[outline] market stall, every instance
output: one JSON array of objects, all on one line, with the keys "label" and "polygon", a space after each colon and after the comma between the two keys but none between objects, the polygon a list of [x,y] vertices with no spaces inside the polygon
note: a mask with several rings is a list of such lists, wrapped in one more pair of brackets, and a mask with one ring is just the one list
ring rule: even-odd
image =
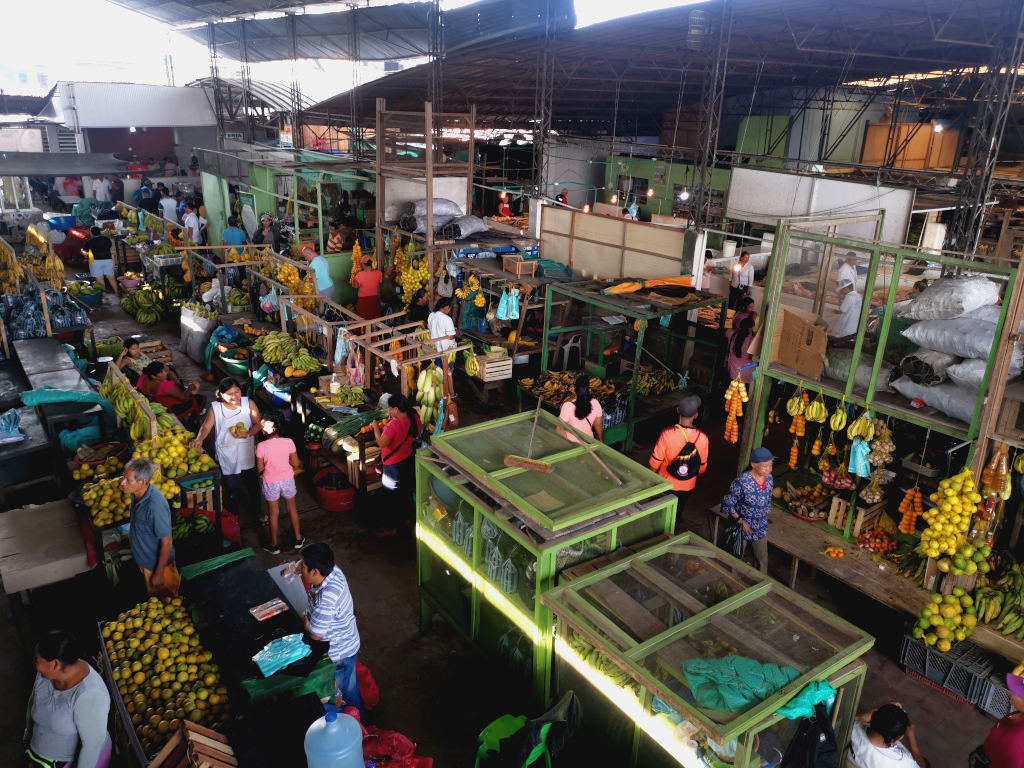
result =
[{"label": "market stall", "polygon": [[569,689],[611,699],[585,711],[587,729],[606,748],[605,757],[612,764],[701,766],[709,760],[759,768],[768,743],[787,744],[797,724],[777,712],[810,684],[827,681],[837,690],[832,711],[840,749],[846,748],[867,666],[857,661],[874,643],[868,634],[764,576],[689,532],[542,593],[540,600],[555,615],[556,693]]},{"label": "market stall", "polygon": [[[416,524],[418,577],[424,620],[437,611],[465,637],[509,663],[533,689],[539,701],[547,699],[550,684],[552,615],[538,598],[554,585],[559,572],[576,564],[674,530],[676,499],[664,494],[669,484],[647,469],[568,427],[545,412],[539,412],[534,433],[534,414],[522,413],[433,436],[430,450],[416,454],[417,502]],[[548,475],[506,464],[506,456],[526,454],[554,468]]]},{"label": "market stall", "polygon": [[[1015,266],[985,263],[950,254],[927,254],[927,264],[919,251],[817,232],[829,222],[783,221],[766,288],[766,310],[757,356],[760,375],[754,380],[743,437],[742,462],[754,445],[768,445],[779,458],[774,468],[777,496],[769,542],[792,557],[791,585],[801,561],[827,573],[897,610],[919,615],[911,634],[926,643],[930,654],[945,654],[967,639],[1012,660],[1024,656],[1024,637],[1010,621],[999,622],[1001,611],[972,610],[969,620],[952,619],[963,610],[1004,591],[1006,575],[1019,566],[996,549],[1006,503],[1014,492],[1009,470],[1014,463],[1004,447],[979,448],[982,408],[993,370],[1020,367],[1014,344],[999,345],[1003,327],[1017,295]],[[851,303],[851,334],[838,335],[820,322],[843,314],[842,301],[824,283],[829,253],[838,249],[866,265],[864,296]],[[937,600],[948,607],[952,627],[938,625],[921,612]]]},{"label": "market stall", "polygon": [[[604,387],[607,382],[626,393],[622,421],[605,430],[605,443],[623,442],[626,450],[631,446],[637,423],[677,406],[679,372],[689,369],[693,378],[703,381],[687,381],[687,390],[713,392],[717,369],[721,366],[724,345],[727,298],[693,290],[678,282],[686,278],[666,278],[662,284],[657,281],[626,281],[614,284],[594,281],[549,284],[547,293],[543,339],[556,338],[555,347],[565,367],[569,344],[578,349],[582,367]],[[536,388],[555,365],[547,346],[542,344],[540,376],[534,381],[520,383],[520,394],[538,395]],[[711,308],[719,312],[715,328],[703,327],[689,313]],[[563,298],[567,300],[558,319],[552,319],[551,305]],[[699,362],[694,349],[705,348],[711,357]],[[697,368],[705,370],[698,376]],[[561,405],[548,401],[549,406]]]}]

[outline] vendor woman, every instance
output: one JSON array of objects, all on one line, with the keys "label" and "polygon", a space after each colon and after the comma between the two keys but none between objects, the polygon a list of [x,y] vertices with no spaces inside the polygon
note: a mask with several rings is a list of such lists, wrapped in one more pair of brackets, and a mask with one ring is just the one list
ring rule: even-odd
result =
[{"label": "vendor woman", "polygon": [[366,255],[362,261],[362,268],[353,278],[358,291],[356,307],[356,314],[367,320],[379,317],[381,312],[380,289],[383,279],[382,271],[372,268],[372,256]]},{"label": "vendor woman", "polygon": [[178,417],[198,417],[200,410],[200,403],[197,395],[199,384],[194,382],[184,389],[170,377],[170,368],[161,362],[155,361],[144,368],[136,386],[144,395],[167,408]]},{"label": "vendor woman", "polygon": [[[140,376],[146,367],[153,363],[153,359],[143,353],[139,341],[131,338],[125,345],[116,361],[117,367],[122,371],[127,368],[136,376]],[[169,379],[184,390],[185,386],[173,366],[168,365]]]},{"label": "vendor woman", "polygon": [[240,490],[245,486],[251,508],[259,509],[261,505],[257,481],[254,437],[262,428],[262,421],[256,403],[243,395],[240,388],[234,378],[226,377],[218,385],[217,401],[212,404],[196,438],[189,443],[190,447],[199,451],[205,439],[210,433],[214,433],[216,458],[221,470],[225,494],[224,507],[237,516],[241,507]]}]

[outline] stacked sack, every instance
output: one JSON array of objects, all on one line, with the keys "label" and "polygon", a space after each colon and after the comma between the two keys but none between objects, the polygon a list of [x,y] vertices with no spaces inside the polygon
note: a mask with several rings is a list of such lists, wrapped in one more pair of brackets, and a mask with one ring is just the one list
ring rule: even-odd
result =
[{"label": "stacked sack", "polygon": [[[985,276],[958,276],[938,280],[897,311],[901,316],[918,321],[902,332],[907,339],[920,347],[917,353],[905,359],[902,376],[891,383],[891,387],[909,399],[919,399],[947,415],[968,423],[972,420],[975,404],[996,336],[1000,311],[1000,285]],[[1024,346],[1017,344],[1011,361],[1010,376],[1018,375],[1024,368]],[[932,373],[926,378],[909,374],[915,367]]]}]

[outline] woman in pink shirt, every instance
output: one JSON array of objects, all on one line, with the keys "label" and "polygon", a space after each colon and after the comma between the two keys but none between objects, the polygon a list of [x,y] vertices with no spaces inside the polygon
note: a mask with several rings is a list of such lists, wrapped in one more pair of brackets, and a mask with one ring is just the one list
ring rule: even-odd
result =
[{"label": "woman in pink shirt", "polygon": [[730,379],[740,378],[743,383],[747,385],[751,383],[753,368],[747,368],[753,361],[749,352],[749,348],[754,337],[754,318],[748,315],[743,318],[738,326],[728,331],[726,336],[728,352],[728,367]]},{"label": "woman in pink shirt", "polygon": [[[590,397],[589,382],[589,376],[584,374],[577,377],[574,382],[574,399],[565,402],[561,407],[559,417],[561,421],[576,429],[586,435],[590,435],[603,442],[603,411],[598,399]],[[575,434],[568,430],[558,430],[570,441],[579,443],[581,442]]]},{"label": "woman in pink shirt", "polygon": [[374,436],[381,450],[382,482],[385,489],[396,492],[393,501],[385,504],[386,515],[377,534],[381,536],[397,534],[397,522],[404,517],[407,522],[411,522],[412,503],[415,484],[414,453],[415,440],[421,431],[421,424],[418,414],[410,400],[401,394],[396,394],[389,397],[389,421],[382,430],[377,423],[373,423]]},{"label": "woman in pink shirt", "polygon": [[295,549],[301,549],[306,542],[301,533],[295,498],[297,492],[294,477],[294,470],[300,466],[294,442],[279,435],[281,416],[269,413],[262,416],[262,431],[263,439],[255,448],[257,471],[261,475],[263,495],[268,504],[270,545],[263,548],[271,554],[281,554],[278,539],[279,499],[283,497],[293,529]]},{"label": "woman in pink shirt", "polygon": [[381,315],[380,289],[383,280],[383,276],[380,270],[372,268],[372,257],[366,256],[363,260],[363,269],[356,273],[354,279],[357,291],[356,313],[365,320],[374,319]]}]

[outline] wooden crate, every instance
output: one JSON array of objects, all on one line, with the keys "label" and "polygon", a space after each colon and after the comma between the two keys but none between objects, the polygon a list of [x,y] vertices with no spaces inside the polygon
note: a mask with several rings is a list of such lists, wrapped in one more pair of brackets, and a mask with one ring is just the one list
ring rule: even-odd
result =
[{"label": "wooden crate", "polygon": [[214,489],[213,487],[201,490],[193,490],[182,488],[183,504],[183,508],[200,509],[215,512]]},{"label": "wooden crate", "polygon": [[502,270],[514,274],[518,277],[522,277],[524,274],[533,277],[535,273],[537,265],[537,261],[525,261],[520,254],[504,254],[502,257]]},{"label": "wooden crate", "polygon": [[[885,507],[884,502],[865,508],[858,506],[851,531],[851,536],[855,538],[862,533],[873,529],[875,520],[881,513]],[[828,524],[840,530],[845,530],[847,511],[849,507],[849,502],[834,496],[828,517]]]},{"label": "wooden crate", "polygon": [[165,348],[162,342],[158,341],[147,341],[139,343],[140,349],[143,355],[149,357],[152,361],[161,362],[167,365],[173,364],[171,350]]},{"label": "wooden crate", "polygon": [[165,745],[149,764],[150,768],[234,768],[239,765],[232,748],[226,737],[210,729],[184,720],[179,731],[172,735]]},{"label": "wooden crate", "polygon": [[475,377],[485,382],[508,379],[512,378],[513,359],[504,352],[493,352],[485,355],[478,356],[479,370]]}]

